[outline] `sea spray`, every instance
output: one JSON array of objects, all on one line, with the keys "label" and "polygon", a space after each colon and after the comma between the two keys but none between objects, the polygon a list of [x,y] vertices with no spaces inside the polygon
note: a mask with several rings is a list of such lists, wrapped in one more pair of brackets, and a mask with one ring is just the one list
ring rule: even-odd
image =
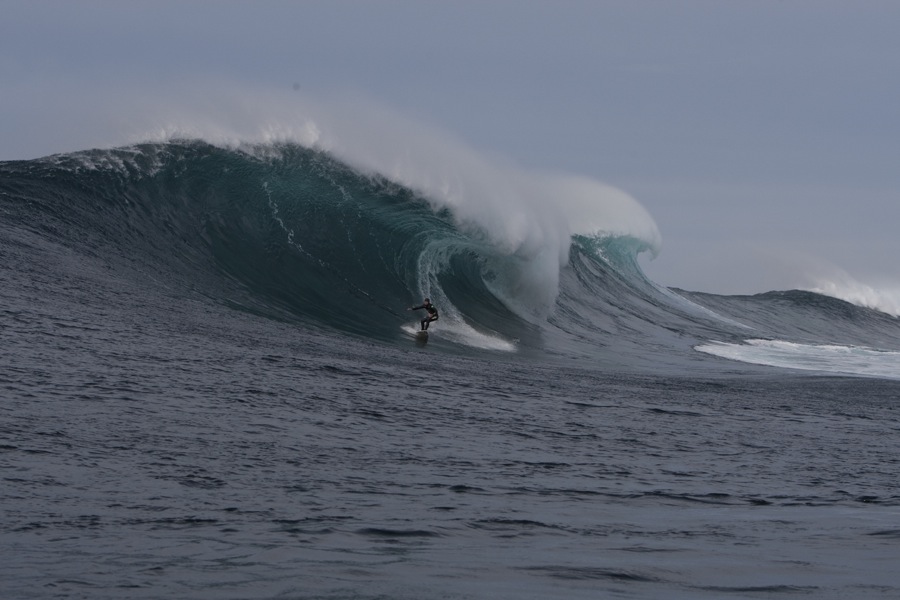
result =
[{"label": "sea spray", "polygon": [[819,279],[816,284],[810,287],[811,291],[848,301],[859,306],[875,309],[900,318],[900,285],[894,284],[871,285],[857,280],[843,273],[837,276],[827,279]]}]

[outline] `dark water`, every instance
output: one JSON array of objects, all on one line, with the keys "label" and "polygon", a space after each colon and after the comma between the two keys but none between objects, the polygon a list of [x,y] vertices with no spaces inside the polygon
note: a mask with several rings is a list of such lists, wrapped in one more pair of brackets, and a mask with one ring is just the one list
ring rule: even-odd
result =
[{"label": "dark water", "polygon": [[[900,335],[897,318],[801,291],[732,298],[665,291],[645,279],[634,261],[641,244],[629,239],[576,239],[552,311],[543,318],[509,300],[525,267],[411,192],[298,148],[282,148],[266,160],[193,142],[0,164],[0,450],[3,555],[0,589],[4,598],[889,598],[900,597],[899,383],[891,370]],[[746,349],[746,338],[792,344],[800,371],[727,360],[693,348],[715,341]],[[438,299],[442,315],[424,347],[406,333],[416,318],[403,309],[425,291]],[[827,344],[829,348],[868,348],[881,377],[842,376],[859,366],[840,357],[802,354]]]}]

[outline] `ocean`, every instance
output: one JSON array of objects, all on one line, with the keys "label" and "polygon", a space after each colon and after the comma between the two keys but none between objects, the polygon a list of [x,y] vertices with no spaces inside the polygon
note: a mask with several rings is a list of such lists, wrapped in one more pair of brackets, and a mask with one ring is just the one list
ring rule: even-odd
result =
[{"label": "ocean", "polygon": [[[319,149],[288,143],[228,146],[192,139],[173,140],[0,163],[0,502],[3,508],[0,595],[4,598],[264,599],[827,599],[900,598],[900,317],[809,291],[788,290],[733,297],[666,288],[646,278],[637,257],[659,249],[655,227],[628,200],[611,195],[597,215],[585,206],[595,187],[582,181],[541,180],[534,198],[478,179],[432,181],[416,172],[378,172]],[[421,313],[407,311],[427,295],[441,311],[426,344],[414,336]]]}]

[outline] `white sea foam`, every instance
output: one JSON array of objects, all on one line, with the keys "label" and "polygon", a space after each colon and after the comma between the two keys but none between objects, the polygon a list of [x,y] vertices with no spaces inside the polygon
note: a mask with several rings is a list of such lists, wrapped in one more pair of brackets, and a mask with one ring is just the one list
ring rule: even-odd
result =
[{"label": "white sea foam", "polygon": [[[471,347],[504,352],[512,352],[516,350],[516,345],[512,342],[504,339],[498,335],[494,335],[478,331],[460,320],[455,320],[447,324],[443,318],[440,321],[440,327],[436,326],[431,331],[439,338]],[[419,330],[419,326],[404,325],[400,328],[407,333],[414,336]]]},{"label": "white sea foam", "polygon": [[743,344],[712,342],[696,346],[695,350],[734,360],[750,363],[794,369],[895,379],[900,379],[900,352],[856,346],[836,345],[819,345],[803,344],[777,340],[749,339]]}]

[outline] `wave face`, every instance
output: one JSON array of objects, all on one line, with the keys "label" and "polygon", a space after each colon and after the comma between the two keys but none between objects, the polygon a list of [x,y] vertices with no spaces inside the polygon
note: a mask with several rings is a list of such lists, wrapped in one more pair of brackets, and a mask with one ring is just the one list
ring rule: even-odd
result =
[{"label": "wave face", "polygon": [[[620,369],[720,368],[724,362],[708,353],[707,342],[730,344],[728,358],[742,360],[739,350],[746,339],[776,339],[799,344],[865,345],[887,350],[900,350],[900,325],[895,317],[809,292],[775,293],[749,297],[727,297],[671,291],[649,281],[638,266],[638,254],[659,249],[655,225],[625,203],[590,220],[583,208],[591,186],[577,180],[539,181],[524,195],[542,193],[552,197],[543,206],[529,198],[524,206],[490,196],[492,187],[430,187],[413,177],[350,166],[329,153],[289,143],[227,149],[198,141],[170,141],[110,150],[98,150],[0,164],[0,187],[5,226],[23,229],[106,265],[110,277],[131,277],[176,293],[192,294],[268,317],[392,343],[407,343],[417,317],[404,309],[428,295],[442,312],[429,347],[448,352],[495,351],[504,355],[578,361]],[[879,353],[896,361],[896,352]]]}]

